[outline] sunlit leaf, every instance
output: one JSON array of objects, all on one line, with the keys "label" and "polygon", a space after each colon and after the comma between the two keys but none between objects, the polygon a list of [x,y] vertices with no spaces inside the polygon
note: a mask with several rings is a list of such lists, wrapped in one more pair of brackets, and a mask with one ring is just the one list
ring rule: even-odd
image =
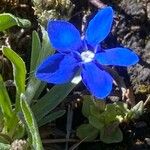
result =
[{"label": "sunlit leaf", "polygon": [[26,28],[31,26],[31,22],[29,20],[25,19],[23,19],[16,17],[13,15],[9,13],[2,13],[4,14],[0,14],[0,31],[3,31],[13,26],[17,25],[17,26]]},{"label": "sunlit leaf", "polygon": [[13,111],[11,106],[11,102],[5,86],[1,75],[0,76],[0,106],[2,110],[2,112],[4,116],[4,117],[8,122],[9,120],[13,115]]},{"label": "sunlit leaf", "polygon": [[11,62],[13,66],[13,70],[14,82],[16,86],[17,93],[19,96],[22,92],[23,94],[25,90],[25,82],[26,72],[26,68],[25,63],[21,57],[11,49],[7,47],[3,47],[3,53]]},{"label": "sunlit leaf", "polygon": [[10,150],[10,145],[8,144],[0,143],[0,150]]},{"label": "sunlit leaf", "polygon": [[136,119],[140,117],[138,116],[141,116],[143,114],[144,110],[144,105],[143,101],[141,101],[138,103],[132,108],[131,109],[128,114],[127,117],[129,119]]},{"label": "sunlit leaf", "polygon": [[38,150],[43,150],[43,148],[39,133],[37,125],[32,112],[28,104],[24,99],[23,97],[25,96],[22,96],[20,103],[21,103],[21,107],[24,117],[26,123],[30,133],[29,135],[31,135],[33,149]]},{"label": "sunlit leaf", "polygon": [[35,31],[33,31],[32,34],[32,48],[31,55],[30,70],[30,74],[33,74],[37,65],[37,63],[39,56],[40,52],[42,49],[41,42],[37,32]]},{"label": "sunlit leaf", "polygon": [[32,45],[31,60],[30,69],[29,82],[28,82],[25,95],[26,95],[26,101],[27,99],[28,103],[32,103],[31,102],[34,97],[35,96],[40,95],[40,94],[44,88],[46,84],[35,78],[35,71],[37,67],[42,61],[43,59],[49,55],[51,55],[55,52],[53,48],[51,47],[47,33],[47,31],[42,27],[41,26],[42,32],[42,42],[40,42],[40,39],[37,32],[35,31],[33,32],[32,37]]}]

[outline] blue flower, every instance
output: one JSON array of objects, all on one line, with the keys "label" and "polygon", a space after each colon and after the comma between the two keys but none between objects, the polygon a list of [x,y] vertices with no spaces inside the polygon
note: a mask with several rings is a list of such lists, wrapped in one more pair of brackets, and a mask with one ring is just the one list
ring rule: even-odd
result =
[{"label": "blue flower", "polygon": [[105,98],[111,92],[113,79],[110,74],[105,71],[103,66],[105,65],[128,66],[132,65],[138,62],[139,58],[135,53],[126,48],[118,48],[120,47],[105,50],[100,47],[100,42],[102,42],[110,32],[113,20],[113,11],[111,7],[106,7],[98,12],[94,18],[90,21],[86,31],[82,39],[79,32],[71,23],[64,21],[59,20],[55,21],[49,21],[48,24],[48,28],[47,28],[50,41],[52,45],[59,53],[57,53],[52,56],[50,56],[43,61],[41,65],[37,68],[36,73],[36,77],[41,80],[50,83],[58,84],[62,84],[71,81],[78,71],[80,70],[83,83],[84,83],[87,88],[91,93],[93,95],[98,98]]}]

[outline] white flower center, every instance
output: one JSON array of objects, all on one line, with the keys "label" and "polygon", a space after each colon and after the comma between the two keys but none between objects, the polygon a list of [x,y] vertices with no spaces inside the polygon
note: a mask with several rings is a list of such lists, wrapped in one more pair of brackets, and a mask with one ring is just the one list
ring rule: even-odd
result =
[{"label": "white flower center", "polygon": [[85,51],[81,53],[81,58],[85,63],[90,62],[92,61],[95,55],[92,51]]}]

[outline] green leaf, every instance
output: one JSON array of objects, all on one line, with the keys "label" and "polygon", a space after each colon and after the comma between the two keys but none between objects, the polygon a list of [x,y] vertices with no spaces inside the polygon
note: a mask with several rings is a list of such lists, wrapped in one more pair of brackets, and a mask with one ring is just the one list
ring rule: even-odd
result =
[{"label": "green leaf", "polygon": [[93,116],[89,116],[88,120],[89,118],[89,123],[94,127],[99,130],[101,130],[104,126],[104,122],[100,121],[102,120],[97,120],[99,119]]},{"label": "green leaf", "polygon": [[8,122],[10,118],[13,117],[13,111],[11,106],[11,102],[5,86],[1,75],[0,73],[0,106],[2,110],[3,116],[4,114],[4,120],[5,118]]},{"label": "green leaf", "polygon": [[43,150],[43,148],[39,133],[37,125],[32,112],[28,104],[24,99],[24,95],[23,94],[20,102],[21,107],[24,117],[26,123],[30,133],[32,141],[32,145],[35,150]]},{"label": "green leaf", "polygon": [[10,145],[8,144],[0,143],[0,150],[10,150]]},{"label": "green leaf", "polygon": [[83,101],[82,112],[83,115],[88,118],[91,114],[90,111],[90,107],[92,106],[96,107],[94,105],[93,99],[92,101],[91,96],[87,95],[83,97]]},{"label": "green leaf", "polygon": [[106,126],[102,129],[101,128],[100,135],[101,142],[102,140],[103,142],[108,144],[113,143],[117,143],[122,141],[123,140],[123,136],[122,132],[118,126],[119,123],[117,122],[113,122],[115,123],[112,123]]},{"label": "green leaf", "polygon": [[91,114],[96,116],[97,115],[104,111],[105,109],[105,102],[100,100],[92,100],[92,97],[88,95],[87,95],[83,97],[83,101],[82,112],[83,115],[88,118]]},{"label": "green leaf", "polygon": [[127,117],[129,119],[136,119],[140,117],[138,116],[141,116],[143,114],[144,110],[144,105],[143,101],[141,101],[138,103],[132,108],[131,109],[128,114]]},{"label": "green leaf", "polygon": [[59,110],[59,111],[51,113],[46,116],[39,121],[38,124],[39,127],[51,122],[59,118],[64,115],[66,111],[64,110]]},{"label": "green leaf", "polygon": [[50,43],[47,31],[41,26],[42,34],[42,43],[40,40],[38,33],[35,31],[33,31],[32,36],[32,47],[31,58],[30,71],[32,75],[33,73],[33,72],[41,62],[42,60],[43,62],[43,59],[49,55],[55,54],[53,53],[55,52]]},{"label": "green leaf", "polygon": [[14,134],[14,130],[15,132],[16,125],[18,122],[18,118],[16,114],[14,112],[12,108],[10,99],[5,86],[1,75],[0,76],[0,106],[2,110],[4,122],[4,126],[3,131],[9,135],[11,138]]},{"label": "green leaf", "polygon": [[17,95],[21,95],[20,94],[25,92],[25,83],[26,71],[26,67],[24,62],[20,56],[11,49],[7,47],[3,47],[3,53],[11,62],[13,66],[13,70],[14,82],[16,86],[17,94]]},{"label": "green leaf", "polygon": [[42,58],[44,58],[48,55],[46,54],[51,55],[55,53],[55,50],[53,49],[49,39],[47,31],[41,26],[42,36],[43,34],[42,39],[42,50],[41,54],[39,58],[39,65],[41,62],[40,61],[44,59]]},{"label": "green leaf", "polygon": [[12,140],[8,135],[1,133],[0,134],[0,143],[9,144],[13,141]]},{"label": "green leaf", "polygon": [[0,14],[0,31],[3,31],[13,26],[17,25],[17,26],[26,28],[31,26],[31,22],[29,20],[25,19],[21,19],[17,17],[14,16],[14,15],[7,13],[2,13],[4,14]]},{"label": "green leaf", "polygon": [[26,96],[26,101],[27,99],[28,103],[32,103],[31,102],[34,97],[35,96],[40,95],[40,94],[44,88],[46,84],[44,82],[40,82],[42,81],[36,79],[34,74],[37,67],[43,60],[43,59],[49,55],[51,55],[55,52],[53,48],[51,47],[48,36],[47,31],[42,27],[41,26],[42,34],[42,42],[41,44],[40,39],[37,33],[37,32],[34,31],[32,35],[32,48],[31,57],[30,72],[29,81],[26,90],[25,94]]},{"label": "green leaf", "polygon": [[35,105],[33,105],[32,109],[34,113],[37,120],[38,122],[41,119],[57,106],[63,101],[63,100],[71,91],[76,85],[71,83],[66,84],[58,85],[57,85],[51,88],[51,90],[47,93],[40,99],[38,101]]},{"label": "green leaf", "polygon": [[101,114],[100,114],[99,118],[105,118],[105,123],[106,125],[112,122],[118,121],[120,122],[124,121],[122,120],[125,119],[126,116],[129,111],[125,104],[121,102],[119,103],[107,104],[106,107],[105,111]]},{"label": "green leaf", "polygon": [[86,141],[91,141],[95,139],[98,135],[99,134],[99,130],[98,130],[91,125],[89,124],[81,124],[83,125],[79,126],[76,133],[77,135],[80,139],[84,139]]},{"label": "green leaf", "polygon": [[33,74],[32,71],[33,73],[37,65],[37,63],[39,56],[40,52],[42,49],[41,42],[37,32],[35,31],[33,31],[32,34],[32,46],[31,57],[30,70],[30,74]]},{"label": "green leaf", "polygon": [[16,113],[20,108],[20,101],[19,103],[21,93],[24,93],[25,91],[25,85],[26,71],[26,67],[24,62],[20,56],[11,49],[7,47],[3,47],[3,54],[11,61],[13,68],[13,73],[14,81],[16,88]]}]

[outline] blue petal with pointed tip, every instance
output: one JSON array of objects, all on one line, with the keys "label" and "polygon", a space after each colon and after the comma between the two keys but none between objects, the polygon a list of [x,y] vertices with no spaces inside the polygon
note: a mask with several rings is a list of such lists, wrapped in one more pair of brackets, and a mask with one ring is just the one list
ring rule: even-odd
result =
[{"label": "blue petal with pointed tip", "polygon": [[107,51],[101,52],[96,54],[95,58],[100,64],[105,65],[109,65],[124,66],[130,66],[136,64],[139,60],[138,56],[132,51],[126,48],[114,48],[110,49],[105,50]]},{"label": "blue petal with pointed tip", "polygon": [[82,45],[79,31],[70,23],[65,21],[50,21],[49,20],[47,29],[51,44],[52,44],[52,46],[60,52],[65,52],[78,50],[80,47]]},{"label": "blue petal with pointed tip", "polygon": [[93,95],[98,98],[104,98],[109,95],[110,92],[112,88],[112,84],[113,80],[111,76],[105,71],[100,69],[95,63],[91,62],[92,63],[88,63],[84,64],[83,68],[82,73],[81,72],[83,82],[85,85],[89,90],[92,94]]},{"label": "blue petal with pointed tip", "polygon": [[113,11],[111,7],[107,7],[105,8],[104,8],[98,12],[95,16],[89,23],[85,36],[85,38],[87,41],[91,46],[95,46],[105,39],[106,37],[109,33],[110,32],[113,20]]},{"label": "blue petal with pointed tip", "polygon": [[36,73],[36,77],[41,80],[49,83],[60,84],[62,84],[70,81],[75,75],[79,68],[78,65],[78,61],[71,55],[56,54],[52,56],[50,56],[42,62],[40,66],[37,68]]}]

